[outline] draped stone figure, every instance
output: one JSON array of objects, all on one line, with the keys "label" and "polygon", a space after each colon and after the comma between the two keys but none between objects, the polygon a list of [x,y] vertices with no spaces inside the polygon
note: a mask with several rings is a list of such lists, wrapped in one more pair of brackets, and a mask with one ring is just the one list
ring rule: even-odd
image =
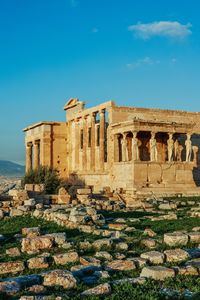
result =
[{"label": "draped stone figure", "polygon": [[158,155],[157,147],[157,143],[155,137],[155,133],[152,133],[150,141],[150,160],[153,161],[157,161]]},{"label": "draped stone figure", "polygon": [[135,161],[139,160],[139,151],[138,144],[138,140],[136,136],[137,136],[137,132],[133,132],[132,145],[132,160]]},{"label": "draped stone figure", "polygon": [[187,138],[185,142],[186,150],[186,162],[190,162],[191,161],[192,149],[191,135],[189,134],[187,134]]},{"label": "draped stone figure", "polygon": [[167,140],[168,152],[168,162],[172,162],[173,160],[174,143],[173,136],[170,132],[169,134],[169,139]]},{"label": "draped stone figure", "polygon": [[178,146],[177,155],[177,161],[180,162],[182,161],[182,156],[183,146],[179,144]]}]

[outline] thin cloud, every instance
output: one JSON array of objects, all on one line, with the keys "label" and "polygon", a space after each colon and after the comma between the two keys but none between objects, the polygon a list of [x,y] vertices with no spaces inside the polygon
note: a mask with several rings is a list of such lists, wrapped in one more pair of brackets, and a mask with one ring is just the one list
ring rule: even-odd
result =
[{"label": "thin cloud", "polygon": [[131,69],[135,69],[146,65],[148,66],[157,65],[155,64],[160,64],[160,61],[158,60],[154,60],[147,56],[145,58],[139,59],[136,61],[135,62],[126,64],[126,66],[127,68],[133,70]]},{"label": "thin cloud", "polygon": [[95,27],[93,28],[92,29],[92,33],[98,33],[99,31],[99,29]]},{"label": "thin cloud", "polygon": [[154,37],[163,37],[182,40],[192,34],[191,28],[192,26],[189,22],[185,25],[184,25],[176,21],[158,21],[160,22],[144,23],[137,23],[136,25],[132,25],[128,27],[128,30],[132,32],[135,36],[135,37],[140,38],[145,40]]},{"label": "thin cloud", "polygon": [[78,1],[76,0],[69,0],[71,6],[73,7],[77,7],[78,5]]}]

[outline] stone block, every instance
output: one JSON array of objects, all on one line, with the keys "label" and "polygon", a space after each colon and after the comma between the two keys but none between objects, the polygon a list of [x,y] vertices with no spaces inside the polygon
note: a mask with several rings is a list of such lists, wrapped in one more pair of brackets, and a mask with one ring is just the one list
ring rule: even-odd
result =
[{"label": "stone block", "polygon": [[141,277],[152,278],[156,280],[164,281],[166,278],[175,277],[175,271],[173,269],[164,267],[162,266],[147,266],[143,268],[141,273],[140,275]]},{"label": "stone block", "polygon": [[139,256],[141,256],[141,258],[145,259],[151,263],[154,264],[160,264],[164,263],[165,255],[163,253],[156,251],[150,251],[148,252],[143,253]]},{"label": "stone block", "polygon": [[14,273],[22,272],[25,268],[24,263],[23,261],[14,261],[12,262],[4,262],[0,263],[0,273],[1,275],[5,274]]},{"label": "stone block", "polygon": [[175,233],[168,233],[164,234],[164,243],[165,243],[170,246],[183,246],[187,245],[188,241],[188,235],[183,233],[173,232]]},{"label": "stone block", "polygon": [[71,272],[63,270],[54,270],[44,274],[44,278],[43,285],[46,286],[61,286],[65,289],[71,289],[76,287],[77,282],[75,278],[72,274]]},{"label": "stone block", "polygon": [[189,256],[188,252],[185,251],[181,249],[173,249],[171,250],[165,250],[164,253],[166,256],[166,261],[169,262],[176,262],[183,261],[189,258]]},{"label": "stone block", "polygon": [[135,263],[133,261],[129,260],[113,260],[113,261],[108,263],[106,266],[106,270],[111,271],[126,271],[135,270],[136,268]]},{"label": "stone block", "polygon": [[77,252],[66,252],[68,253],[57,254],[53,256],[54,261],[56,265],[65,265],[69,263],[74,263],[78,261],[79,260],[79,256]]}]

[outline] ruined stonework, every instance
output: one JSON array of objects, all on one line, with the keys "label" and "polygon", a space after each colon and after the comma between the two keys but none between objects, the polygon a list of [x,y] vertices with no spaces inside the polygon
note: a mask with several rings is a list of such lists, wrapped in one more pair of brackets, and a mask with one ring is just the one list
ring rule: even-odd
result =
[{"label": "ruined stonework", "polygon": [[66,178],[71,174],[75,174],[94,190],[101,190],[105,187],[110,187],[111,190],[121,189],[131,194],[138,193],[155,193],[164,195],[172,193],[189,194],[198,194],[200,182],[199,154],[200,138],[200,113],[169,110],[137,108],[133,107],[119,107],[112,101],[90,108],[86,109],[85,104],[77,99],[70,99],[64,107],[66,114],[66,122],[41,122],[25,128],[26,160],[26,170],[37,169],[39,165],[47,165],[58,169],[62,178]]}]

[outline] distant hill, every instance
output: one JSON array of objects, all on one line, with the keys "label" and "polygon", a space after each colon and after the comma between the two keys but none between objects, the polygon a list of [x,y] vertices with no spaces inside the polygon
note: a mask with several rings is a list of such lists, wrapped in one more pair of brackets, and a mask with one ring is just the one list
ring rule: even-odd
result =
[{"label": "distant hill", "polygon": [[16,177],[20,177],[24,175],[25,171],[25,167],[21,165],[8,161],[0,160],[0,176]]}]

